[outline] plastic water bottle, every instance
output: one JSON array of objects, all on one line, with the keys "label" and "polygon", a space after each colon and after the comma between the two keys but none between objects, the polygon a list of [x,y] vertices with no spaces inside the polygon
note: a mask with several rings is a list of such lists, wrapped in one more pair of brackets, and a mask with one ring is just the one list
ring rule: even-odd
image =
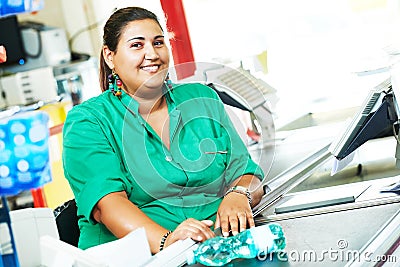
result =
[{"label": "plastic water bottle", "polygon": [[193,250],[187,254],[187,263],[189,264],[200,263],[207,266],[222,266],[237,258],[254,258],[258,256],[268,254],[274,252],[282,252],[286,245],[286,240],[281,226],[275,223],[272,223],[248,229],[234,236],[226,237],[218,236],[207,240],[200,244]]}]

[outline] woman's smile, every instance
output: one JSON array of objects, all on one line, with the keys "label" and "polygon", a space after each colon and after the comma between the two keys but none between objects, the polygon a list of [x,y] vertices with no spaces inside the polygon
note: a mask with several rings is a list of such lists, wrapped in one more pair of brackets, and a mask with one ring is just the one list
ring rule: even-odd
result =
[{"label": "woman's smile", "polygon": [[141,70],[151,73],[157,73],[160,67],[160,65],[152,64],[153,65],[148,65],[140,67]]}]

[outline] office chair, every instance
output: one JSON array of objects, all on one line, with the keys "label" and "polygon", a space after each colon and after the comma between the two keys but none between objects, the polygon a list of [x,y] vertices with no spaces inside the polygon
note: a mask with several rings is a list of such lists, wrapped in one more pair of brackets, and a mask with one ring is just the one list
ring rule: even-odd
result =
[{"label": "office chair", "polygon": [[55,209],[54,212],[56,223],[59,234],[60,240],[76,247],[78,246],[78,244],[80,233],[78,223],[77,208],[76,204],[75,199],[73,199],[66,202],[60,206]]}]

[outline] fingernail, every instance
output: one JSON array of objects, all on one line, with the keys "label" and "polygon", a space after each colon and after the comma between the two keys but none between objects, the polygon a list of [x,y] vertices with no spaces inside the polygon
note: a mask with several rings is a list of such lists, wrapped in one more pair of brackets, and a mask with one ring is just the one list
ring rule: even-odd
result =
[{"label": "fingernail", "polygon": [[230,236],[229,235],[229,233],[227,232],[223,232],[223,236],[226,237]]},{"label": "fingernail", "polygon": [[232,231],[233,236],[234,235],[237,235],[239,233],[236,231]]}]

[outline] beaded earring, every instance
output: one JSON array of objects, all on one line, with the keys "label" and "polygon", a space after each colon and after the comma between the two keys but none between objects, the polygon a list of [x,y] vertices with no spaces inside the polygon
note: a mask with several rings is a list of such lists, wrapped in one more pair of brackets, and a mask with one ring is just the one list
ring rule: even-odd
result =
[{"label": "beaded earring", "polygon": [[164,82],[165,82],[165,83],[170,90],[172,89],[172,82],[169,77],[169,74],[167,74],[167,75]]},{"label": "beaded earring", "polygon": [[108,88],[113,94],[113,95],[117,96],[121,96],[122,94],[121,87],[122,89],[122,82],[119,77],[118,74],[117,75],[114,71],[114,69],[111,74],[108,77],[109,88]]}]

